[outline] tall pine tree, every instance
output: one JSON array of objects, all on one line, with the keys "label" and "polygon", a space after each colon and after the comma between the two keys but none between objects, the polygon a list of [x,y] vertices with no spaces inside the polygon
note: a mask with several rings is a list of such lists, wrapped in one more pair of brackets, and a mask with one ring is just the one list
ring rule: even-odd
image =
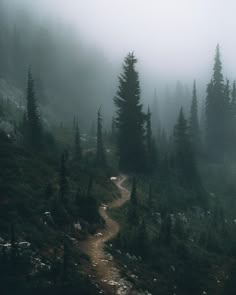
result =
[{"label": "tall pine tree", "polygon": [[187,121],[184,116],[183,111],[181,107],[177,123],[175,126],[174,131],[175,155],[175,166],[177,179],[180,184],[184,187],[196,188],[199,183],[199,178],[196,167],[194,158],[194,154],[189,135],[188,130]]},{"label": "tall pine tree", "polygon": [[37,149],[39,149],[42,144],[42,126],[39,114],[36,97],[35,98],[34,81],[31,72],[29,68],[28,74],[27,95],[26,100],[27,98],[27,123],[28,121],[27,128],[27,140],[31,147]]},{"label": "tall pine tree", "polygon": [[159,110],[159,105],[158,101],[157,92],[155,88],[153,101],[152,105],[151,110],[152,108],[152,115],[151,119],[152,127],[154,138],[158,141],[160,138],[161,130],[161,126]]},{"label": "tall pine tree", "polygon": [[222,65],[220,57],[220,52],[219,45],[217,45],[212,79],[207,88],[206,107],[206,140],[208,152],[214,159],[218,159],[224,157],[225,147],[225,129],[226,125],[225,121],[227,116],[226,113],[227,108],[225,98],[225,87],[223,79],[222,69]]},{"label": "tall pine tree", "polygon": [[75,127],[74,125],[75,130],[74,143],[74,158],[76,162],[77,160],[77,162],[81,160],[82,156],[81,144],[80,137],[80,132],[78,122],[76,119],[75,123]]},{"label": "tall pine tree", "polygon": [[198,103],[197,99],[196,82],[194,81],[193,89],[193,93],[191,106],[190,115],[190,125],[189,127],[190,137],[193,147],[196,152],[199,152],[201,144],[200,130],[199,126],[198,111]]},{"label": "tall pine tree", "polygon": [[119,86],[116,97],[114,99],[115,106],[117,107],[117,114],[116,121],[118,132],[118,145],[120,160],[120,169],[127,172],[140,172],[145,170],[145,159],[144,136],[144,130],[145,116],[142,110],[142,105],[140,102],[140,85],[138,72],[136,71],[135,67],[137,60],[133,53],[129,53],[125,59],[123,66],[123,72],[119,78]]},{"label": "tall pine tree", "polygon": [[233,151],[235,154],[235,148],[234,148],[236,145],[236,81],[234,81],[231,93],[230,111],[231,115],[230,113],[231,125],[230,123],[231,129],[231,146],[233,147]]},{"label": "tall pine tree", "polygon": [[112,116],[112,120],[111,133],[111,142],[114,143],[115,143],[116,139],[116,123],[115,116]]},{"label": "tall pine tree", "polygon": [[64,205],[68,203],[67,195],[68,189],[68,184],[66,168],[66,152],[64,152],[61,157],[60,169],[59,180],[59,199]]},{"label": "tall pine tree", "polygon": [[147,159],[146,157],[147,170],[150,174],[151,173],[156,169],[157,161],[157,151],[154,139],[152,135],[152,131],[151,118],[152,115],[150,111],[150,109],[148,106],[148,110],[146,118],[146,126],[147,124],[146,131],[146,153]]},{"label": "tall pine tree", "polygon": [[224,152],[228,152],[230,151],[232,147],[231,142],[232,138],[231,131],[231,126],[232,120],[231,115],[231,94],[230,83],[228,79],[226,79],[226,81],[224,89],[224,95],[223,114],[224,118],[223,119],[223,123],[224,133],[223,131],[224,139],[223,137],[224,143]]},{"label": "tall pine tree", "polygon": [[96,164],[100,167],[106,167],[106,163],[107,165],[105,150],[103,140],[102,120],[101,112],[101,109],[100,107],[98,111],[97,124],[97,140],[96,157]]},{"label": "tall pine tree", "polygon": [[130,197],[130,201],[128,211],[128,220],[130,224],[135,225],[133,224],[138,224],[138,219],[137,221],[138,216],[137,209],[137,192],[136,183],[136,179],[134,176],[132,183],[132,188]]},{"label": "tall pine tree", "polygon": [[231,104],[232,116],[235,116],[236,118],[236,80],[235,82],[234,80],[233,85],[231,93]]}]

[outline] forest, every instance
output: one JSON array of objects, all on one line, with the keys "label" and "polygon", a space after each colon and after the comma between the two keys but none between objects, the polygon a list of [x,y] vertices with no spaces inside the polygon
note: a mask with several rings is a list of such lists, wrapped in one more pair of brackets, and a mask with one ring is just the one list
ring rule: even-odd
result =
[{"label": "forest", "polygon": [[[235,295],[236,281],[236,83],[224,56],[225,50],[220,41],[215,43],[206,65],[208,74],[196,72],[193,79],[173,83],[171,78],[165,82],[161,79],[150,88],[151,82],[140,50],[123,48],[120,61],[112,63],[103,50],[84,39],[83,34],[77,35],[75,27],[57,19],[54,0],[38,6],[26,0],[0,0],[0,275],[0,294],[44,294],[167,295]],[[54,11],[44,15],[43,6],[48,11],[51,4]],[[76,4],[70,3],[76,10]]]}]

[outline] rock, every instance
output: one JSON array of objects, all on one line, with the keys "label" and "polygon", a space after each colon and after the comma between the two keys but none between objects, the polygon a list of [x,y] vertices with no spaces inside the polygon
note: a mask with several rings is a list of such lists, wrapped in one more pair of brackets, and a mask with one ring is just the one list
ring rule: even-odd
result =
[{"label": "rock", "polygon": [[113,180],[117,180],[117,177],[110,177],[110,180],[115,181]]},{"label": "rock", "polygon": [[19,242],[18,245],[20,249],[27,249],[31,247],[31,244],[29,242],[25,241],[21,242]]},{"label": "rock", "polygon": [[74,224],[74,229],[80,231],[82,230],[82,227],[80,223],[78,222]]}]

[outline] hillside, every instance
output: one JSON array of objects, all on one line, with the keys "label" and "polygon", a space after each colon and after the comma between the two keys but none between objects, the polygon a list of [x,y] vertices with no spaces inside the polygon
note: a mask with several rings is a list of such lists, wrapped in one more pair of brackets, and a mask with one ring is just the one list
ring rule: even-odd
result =
[{"label": "hillside", "polygon": [[[112,68],[103,53],[81,39],[78,33],[58,19],[58,27],[53,23],[48,16],[42,18],[38,17],[38,13],[29,9],[17,1],[9,1],[1,0],[0,6],[0,98],[7,99],[18,106],[25,106],[25,94],[28,67],[30,67],[34,75],[38,99],[41,106],[41,110],[50,124],[63,121],[72,124],[71,119],[71,114],[78,116],[82,127],[88,131],[91,127],[93,119],[99,106],[103,104],[106,114],[110,112],[112,108],[112,101],[111,99],[114,94],[112,87],[114,77]],[[109,121],[112,116],[108,116]]]}]

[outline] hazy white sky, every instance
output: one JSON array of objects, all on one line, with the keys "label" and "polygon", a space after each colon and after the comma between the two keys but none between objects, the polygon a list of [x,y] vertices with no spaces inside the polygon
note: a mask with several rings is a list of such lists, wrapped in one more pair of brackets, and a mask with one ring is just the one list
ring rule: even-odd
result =
[{"label": "hazy white sky", "polygon": [[[230,0],[36,0],[37,6],[43,4],[45,9],[59,15],[69,23],[77,27],[80,34],[93,44],[102,49],[111,60],[120,61],[128,51],[135,51],[142,66],[148,72],[153,73],[157,76],[168,76],[176,79],[189,80],[200,76],[208,77],[212,68],[213,56],[216,44],[220,42],[225,73],[231,78],[236,78],[236,0]],[[32,0],[27,0],[32,3]]]}]

